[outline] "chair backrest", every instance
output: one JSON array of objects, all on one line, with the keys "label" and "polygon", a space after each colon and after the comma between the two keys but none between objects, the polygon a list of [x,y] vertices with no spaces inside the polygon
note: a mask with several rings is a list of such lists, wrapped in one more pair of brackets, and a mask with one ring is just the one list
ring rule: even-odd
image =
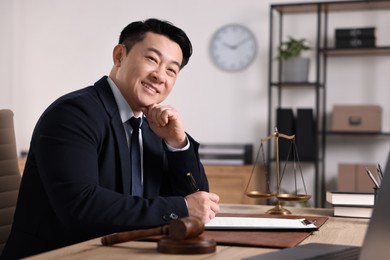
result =
[{"label": "chair backrest", "polygon": [[11,230],[12,222],[17,200],[21,177],[18,167],[18,162],[14,127],[13,116],[13,111],[6,109],[0,109],[0,256],[2,252]]}]

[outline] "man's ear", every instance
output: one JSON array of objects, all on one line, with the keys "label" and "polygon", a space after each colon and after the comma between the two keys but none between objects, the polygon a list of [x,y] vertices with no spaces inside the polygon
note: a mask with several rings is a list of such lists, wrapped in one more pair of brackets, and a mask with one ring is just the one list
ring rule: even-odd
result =
[{"label": "man's ear", "polygon": [[121,64],[123,57],[124,59],[125,53],[125,47],[121,44],[119,44],[115,46],[113,52],[113,59],[114,65],[119,67]]}]

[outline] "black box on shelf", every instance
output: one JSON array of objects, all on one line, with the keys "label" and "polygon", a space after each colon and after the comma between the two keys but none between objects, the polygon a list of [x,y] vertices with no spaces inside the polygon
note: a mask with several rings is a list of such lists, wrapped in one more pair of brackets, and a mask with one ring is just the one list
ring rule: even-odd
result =
[{"label": "black box on shelf", "polygon": [[376,47],[376,37],[375,33],[376,31],[375,27],[370,27],[366,28],[351,28],[335,29],[335,48],[371,48]]},{"label": "black box on shelf", "polygon": [[[295,131],[295,119],[292,108],[278,108],[277,111],[277,122],[276,126],[278,130],[278,132],[284,134],[289,135],[293,135]],[[279,156],[280,160],[286,160],[288,157],[290,161],[293,157],[292,155],[293,147],[291,146],[291,142],[292,141],[281,138],[280,137],[278,141],[279,147]]]},{"label": "black box on shelf", "polygon": [[[294,115],[293,109],[289,108],[277,108],[277,124],[278,132],[287,135],[295,135],[296,152],[298,153],[297,158],[301,161],[314,161],[316,158],[316,124],[313,113],[313,109],[309,108],[298,108],[296,118]],[[290,140],[279,138],[279,160],[294,160],[294,149]]]},{"label": "black box on shelf", "polygon": [[203,164],[216,165],[244,165],[253,163],[253,144],[201,144],[199,148],[199,153],[200,159]]},{"label": "black box on shelf", "polygon": [[341,28],[335,29],[335,38],[337,39],[350,38],[375,38],[376,36],[376,28],[374,27],[367,27],[363,28]]},{"label": "black box on shelf", "polygon": [[316,125],[313,113],[313,109],[307,108],[298,108],[297,111],[296,127],[295,131],[296,137],[296,143],[299,159],[301,161],[312,161],[316,159]]},{"label": "black box on shelf", "polygon": [[374,38],[353,38],[349,39],[336,39],[335,46],[337,48],[372,48],[376,46],[376,42]]}]

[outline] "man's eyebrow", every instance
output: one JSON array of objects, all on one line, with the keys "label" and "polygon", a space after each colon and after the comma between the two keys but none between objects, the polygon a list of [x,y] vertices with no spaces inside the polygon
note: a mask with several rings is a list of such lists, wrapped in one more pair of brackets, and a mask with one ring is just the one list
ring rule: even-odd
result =
[{"label": "man's eyebrow", "polygon": [[[157,49],[155,48],[147,48],[148,51],[150,51],[154,52],[161,57],[164,55]],[[182,65],[178,62],[174,60],[172,60],[172,63],[175,64],[180,68],[181,66]]]}]

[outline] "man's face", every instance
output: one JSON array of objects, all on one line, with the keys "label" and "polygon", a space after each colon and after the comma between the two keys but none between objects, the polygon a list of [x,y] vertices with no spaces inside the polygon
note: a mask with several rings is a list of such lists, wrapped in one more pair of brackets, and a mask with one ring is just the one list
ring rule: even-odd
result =
[{"label": "man's face", "polygon": [[148,32],[145,36],[144,40],[135,44],[127,55],[125,46],[121,45],[117,45],[114,50],[114,60],[115,64],[110,76],[116,84],[134,112],[139,112],[141,107],[146,107],[152,104],[159,103],[166,99],[173,87],[180,70],[180,65],[183,58],[181,49],[179,45],[165,36]]}]

